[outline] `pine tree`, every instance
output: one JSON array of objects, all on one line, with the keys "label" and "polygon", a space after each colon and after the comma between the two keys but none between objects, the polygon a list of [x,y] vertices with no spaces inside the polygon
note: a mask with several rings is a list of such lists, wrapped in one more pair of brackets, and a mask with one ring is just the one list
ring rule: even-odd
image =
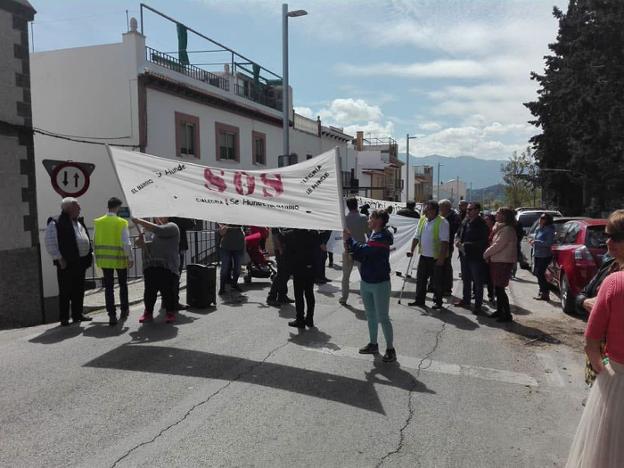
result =
[{"label": "pine tree", "polygon": [[[553,53],[545,58],[545,74],[532,73],[531,77],[540,84],[537,101],[525,104],[537,119],[530,121],[543,131],[531,139],[539,167],[543,170],[541,174],[542,184],[550,199],[568,214],[585,212],[591,203],[603,210],[618,208],[624,200],[624,179],[621,175],[624,168],[624,0],[571,0],[566,14],[555,7],[553,14],[560,24],[556,42],[548,46]],[[549,172],[548,169],[564,169],[571,172]]]}]

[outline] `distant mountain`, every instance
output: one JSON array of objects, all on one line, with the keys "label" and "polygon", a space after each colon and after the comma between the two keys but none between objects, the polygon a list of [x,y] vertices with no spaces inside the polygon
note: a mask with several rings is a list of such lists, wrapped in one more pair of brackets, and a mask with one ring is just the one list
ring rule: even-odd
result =
[{"label": "distant mountain", "polygon": [[[489,160],[481,159],[470,156],[448,157],[433,154],[425,157],[417,157],[411,156],[410,161],[410,166],[428,165],[433,166],[433,181],[435,186],[438,180],[437,167],[438,162],[442,165],[440,169],[440,181],[442,182],[457,178],[466,182],[467,188],[470,188],[470,183],[472,182],[473,189],[488,187],[502,183],[501,165],[507,161],[503,160]],[[399,160],[406,162],[405,154],[399,154]]]},{"label": "distant mountain", "polygon": [[479,189],[468,190],[467,197],[465,197],[469,200],[484,202],[486,203],[496,201],[503,203],[505,200],[506,193],[505,192],[505,185],[501,184],[497,184],[495,185]]}]

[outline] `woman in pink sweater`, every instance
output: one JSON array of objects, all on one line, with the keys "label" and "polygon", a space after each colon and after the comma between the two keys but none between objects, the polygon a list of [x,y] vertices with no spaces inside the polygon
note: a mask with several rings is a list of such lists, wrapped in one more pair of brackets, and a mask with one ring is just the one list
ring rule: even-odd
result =
[{"label": "woman in pink sweater", "polygon": [[484,259],[489,263],[490,269],[490,279],[495,291],[497,303],[497,311],[489,317],[495,317],[500,322],[509,322],[513,320],[510,308],[509,300],[505,290],[509,283],[514,265],[517,261],[517,240],[514,211],[509,208],[500,208],[496,214],[496,223],[492,232],[493,234],[491,243],[484,253]]},{"label": "woman in pink sweater", "polygon": [[[594,467],[607,468],[624,467],[624,271],[619,270],[607,276],[600,287],[596,303],[592,308],[585,333],[586,343],[585,349],[589,360],[597,376],[596,380],[591,390],[573,442],[566,467]],[[605,230],[609,254],[614,257],[619,265],[624,265],[624,210],[617,210],[610,215]],[[601,354],[601,343],[606,343],[605,356]]]}]

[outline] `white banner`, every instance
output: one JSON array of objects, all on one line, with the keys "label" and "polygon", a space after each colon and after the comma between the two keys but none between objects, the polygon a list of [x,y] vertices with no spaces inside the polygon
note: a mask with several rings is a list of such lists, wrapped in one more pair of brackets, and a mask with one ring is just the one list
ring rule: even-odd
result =
[{"label": "white banner", "polygon": [[184,161],[162,158],[143,153],[109,147],[109,152],[132,216],[137,217],[167,217],[172,216],[231,224],[264,226],[269,227],[289,227],[328,230],[342,230],[343,200],[337,153],[332,150],[298,164],[281,168],[256,171],[216,168],[204,166]]},{"label": "white banner", "polygon": [[[404,273],[408,263],[409,259],[406,255],[410,250],[412,241],[415,236],[419,219],[411,218],[392,214],[388,224],[388,229],[393,233],[394,241],[390,254],[390,262],[392,270]],[[332,235],[327,245],[328,250],[334,253],[338,260],[344,251],[344,245],[342,239],[342,232],[335,231]]]},{"label": "white banner", "polygon": [[[369,198],[357,195],[352,196],[358,200],[358,206],[360,207],[366,204],[370,205],[370,211],[378,209],[386,209],[390,206],[394,207],[393,208],[393,212],[396,214],[397,211],[406,207],[406,203],[393,201],[381,200]],[[417,202],[416,206],[416,210],[420,213],[422,212],[422,204]],[[350,195],[347,195],[347,199],[351,197]]]}]

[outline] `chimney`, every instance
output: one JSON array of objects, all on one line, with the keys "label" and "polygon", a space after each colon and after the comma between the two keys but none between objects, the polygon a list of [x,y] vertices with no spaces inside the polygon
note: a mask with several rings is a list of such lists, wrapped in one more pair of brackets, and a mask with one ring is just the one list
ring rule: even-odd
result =
[{"label": "chimney", "polygon": [[364,132],[362,131],[358,131],[356,132],[356,136],[355,149],[358,151],[363,151],[364,141]]}]

